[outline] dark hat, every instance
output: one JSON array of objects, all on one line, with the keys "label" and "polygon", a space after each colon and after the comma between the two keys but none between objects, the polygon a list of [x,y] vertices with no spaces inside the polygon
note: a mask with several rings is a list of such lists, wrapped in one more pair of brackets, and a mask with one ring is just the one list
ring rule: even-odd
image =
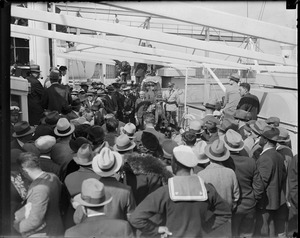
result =
[{"label": "dark hat", "polygon": [[205,125],[207,128],[207,129],[211,129],[216,128],[216,126],[220,124],[220,121],[213,116],[210,117],[206,120]]},{"label": "dark hat", "polygon": [[87,130],[88,136],[87,138],[92,142],[100,141],[104,140],[105,134],[104,130],[101,126],[95,125],[93,126],[92,126]]},{"label": "dark hat", "polygon": [[98,89],[97,92],[97,96],[105,96],[106,94],[104,89]]},{"label": "dark hat", "polygon": [[252,132],[252,130],[250,126],[250,125],[255,123],[257,121],[255,120],[251,120],[247,122],[246,122],[243,128],[247,131],[250,132]]},{"label": "dark hat", "polygon": [[89,96],[94,96],[94,91],[89,91],[91,90],[87,91],[86,95]]},{"label": "dark hat", "polygon": [[171,159],[173,154],[173,149],[179,145],[175,142],[175,141],[171,139],[169,139],[165,140],[162,144],[162,148],[164,156],[163,157],[167,159]]},{"label": "dark hat", "polygon": [[67,67],[65,66],[60,66],[59,69],[59,71],[66,71],[67,69]]},{"label": "dark hat", "polygon": [[121,84],[117,82],[113,82],[115,83],[112,83],[112,86],[118,89],[121,87]]},{"label": "dark hat", "polygon": [[268,124],[264,121],[260,120],[252,124],[250,124],[250,129],[251,127],[252,131],[259,135],[261,135],[264,129]]},{"label": "dark hat", "polygon": [[87,83],[85,82],[81,82],[80,86],[83,87],[84,86],[88,87]]},{"label": "dark hat", "polygon": [[141,141],[144,147],[150,151],[154,152],[160,150],[161,150],[162,153],[162,149],[159,143],[159,141],[156,136],[152,133],[151,132],[143,131],[141,138]]},{"label": "dark hat", "polygon": [[84,144],[91,144],[91,142],[85,138],[83,137],[79,137],[75,139],[71,139],[69,142],[69,145],[72,150],[76,153],[77,153],[80,147]]},{"label": "dark hat", "polygon": [[261,135],[265,138],[272,141],[278,141],[280,132],[278,128],[268,125],[263,129],[263,130]]},{"label": "dark hat", "polygon": [[229,79],[234,81],[238,83],[240,80],[240,76],[236,73],[231,75],[230,74]]},{"label": "dark hat", "polygon": [[41,136],[49,135],[51,136],[55,136],[54,132],[54,128],[50,127],[52,126],[46,125],[41,124],[36,127],[35,132],[33,136],[33,140],[35,140],[39,138]]},{"label": "dark hat", "polygon": [[30,65],[30,71],[33,72],[42,72],[40,70],[40,66],[38,65]]},{"label": "dark hat", "polygon": [[217,125],[217,128],[225,132],[229,129],[231,129],[235,131],[239,130],[238,129],[238,124],[234,119],[230,118],[224,118],[222,121],[221,125]]},{"label": "dark hat", "polygon": [[72,101],[71,106],[73,108],[75,108],[79,106],[80,104],[81,106],[81,102],[79,98],[76,98],[76,99]]},{"label": "dark hat", "polygon": [[59,111],[52,111],[48,113],[47,114],[45,117],[45,121],[44,119],[45,123],[46,123],[53,126],[56,125],[56,124],[60,118],[60,116],[58,112]]},{"label": "dark hat", "polygon": [[277,117],[269,117],[265,122],[269,125],[274,125],[272,126],[278,127],[280,123],[280,119]]},{"label": "dark hat", "polygon": [[251,113],[241,109],[237,109],[239,110],[236,110],[233,116],[234,116],[234,118],[244,121],[248,121],[252,119],[252,115]]},{"label": "dark hat", "polygon": [[230,155],[230,153],[228,149],[226,147],[223,141],[219,139],[216,139],[212,144],[208,144],[205,148],[205,154],[211,159],[217,161],[224,161],[228,159]]},{"label": "dark hat", "polygon": [[32,126],[30,126],[28,122],[24,121],[19,121],[21,122],[17,122],[14,126],[14,131],[15,131],[12,135],[12,137],[21,138],[19,137],[24,137],[24,136],[32,134],[35,130],[36,129]]},{"label": "dark hat", "polygon": [[111,85],[110,85],[106,87],[107,92],[114,92],[115,90],[113,86]]},{"label": "dark hat", "polygon": [[18,103],[14,101],[12,101],[11,104],[10,108],[10,112],[13,113],[21,114],[22,113]]},{"label": "dark hat", "polygon": [[58,70],[52,70],[50,73],[50,74],[49,78],[50,76],[50,80],[59,80],[59,75],[60,77],[59,72]]},{"label": "dark hat", "polygon": [[79,91],[75,89],[74,88],[71,92],[71,95],[78,95]]}]

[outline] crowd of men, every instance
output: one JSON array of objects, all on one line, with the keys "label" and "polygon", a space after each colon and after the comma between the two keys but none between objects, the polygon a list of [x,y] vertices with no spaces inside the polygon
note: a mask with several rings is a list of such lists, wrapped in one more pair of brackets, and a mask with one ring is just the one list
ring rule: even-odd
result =
[{"label": "crowd of men", "polygon": [[[204,104],[206,111],[202,120],[189,119],[187,128],[180,128],[177,122],[177,105],[180,100],[174,84],[170,83],[167,91],[160,95],[152,88],[153,82],[146,86],[147,90],[143,91],[128,85],[123,86],[118,83],[106,86],[94,83],[90,86],[81,83],[81,89],[77,91],[61,84],[59,71],[52,70],[49,77],[51,84],[48,88],[38,84],[35,80],[31,80],[31,91],[28,97],[32,97],[35,106],[29,110],[29,122],[20,120],[21,110],[17,104],[11,103],[11,199],[12,235],[26,237],[282,237],[297,236],[298,228],[298,157],[292,153],[289,131],[282,126],[279,118],[270,116],[266,121],[257,119],[260,107],[258,98],[250,93],[250,84],[240,82],[238,75],[229,76],[230,86],[227,90],[223,105],[211,99]],[[159,117],[148,107],[154,104],[156,108],[165,104],[165,109],[160,115],[167,124],[157,126]],[[39,79],[31,73],[31,78]]]}]

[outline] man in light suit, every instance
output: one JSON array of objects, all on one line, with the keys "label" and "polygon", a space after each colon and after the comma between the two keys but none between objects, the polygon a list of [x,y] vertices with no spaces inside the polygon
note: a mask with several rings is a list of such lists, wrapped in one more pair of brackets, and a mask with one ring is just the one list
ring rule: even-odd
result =
[{"label": "man in light suit", "polygon": [[85,180],[84,180],[82,184],[81,193],[74,197],[74,201],[83,206],[84,211],[87,215],[87,218],[77,225],[70,228],[65,232],[65,237],[134,237],[130,225],[127,221],[123,220],[115,219],[111,219],[106,216],[104,212],[104,206],[112,201],[112,196],[108,197],[105,193],[104,189],[104,185],[98,180],[94,178],[90,178]]},{"label": "man in light suit", "polygon": [[34,153],[28,152],[20,154],[17,160],[18,163],[24,172],[32,182],[28,190],[26,198],[26,205],[15,213],[15,217],[14,226],[16,230],[24,236],[34,235],[36,237],[46,237],[53,236],[55,237],[63,235],[64,228],[63,228],[59,205],[61,190],[61,183],[56,175],[42,171],[40,167],[39,158]]},{"label": "man in light suit", "polygon": [[177,110],[180,98],[179,99],[179,94],[177,89],[174,89],[174,83],[169,82],[168,86],[169,88],[168,90],[164,92],[163,97],[166,103],[166,116],[169,123],[171,122],[171,117],[176,128],[178,126],[177,117]]}]

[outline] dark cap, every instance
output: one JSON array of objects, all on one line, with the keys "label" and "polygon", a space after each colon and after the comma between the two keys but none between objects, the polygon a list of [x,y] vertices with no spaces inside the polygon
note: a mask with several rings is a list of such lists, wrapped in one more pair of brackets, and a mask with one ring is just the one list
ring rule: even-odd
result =
[{"label": "dark cap", "polygon": [[239,75],[235,73],[235,74],[230,75],[229,78],[229,79],[234,81],[238,83],[240,80],[240,79]]},{"label": "dark cap", "polygon": [[269,125],[274,125],[272,126],[278,127],[280,123],[280,119],[277,117],[269,117],[265,122]]}]

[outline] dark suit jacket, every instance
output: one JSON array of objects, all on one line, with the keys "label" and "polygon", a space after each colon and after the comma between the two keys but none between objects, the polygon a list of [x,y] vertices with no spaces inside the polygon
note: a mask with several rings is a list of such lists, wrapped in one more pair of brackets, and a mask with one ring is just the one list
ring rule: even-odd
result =
[{"label": "dark suit jacket", "polygon": [[44,173],[32,182],[28,190],[27,198],[27,203],[31,203],[32,207],[28,218],[24,218],[19,224],[18,228],[20,233],[26,233],[36,229],[44,222],[46,222],[46,227],[40,231],[41,233],[45,232],[49,236],[58,236],[63,234],[63,228],[59,205],[60,196],[61,190],[61,183],[56,175],[49,173],[44,172]]},{"label": "dark suit jacket", "polygon": [[60,166],[52,161],[50,157],[48,159],[48,157],[44,155],[40,155],[39,159],[41,168],[43,171],[53,173],[59,177],[60,179]]},{"label": "dark suit jacket", "polygon": [[32,76],[26,78],[31,85],[31,89],[29,94],[28,95],[28,108],[29,124],[33,126],[34,125],[38,125],[40,121],[40,120],[43,116],[43,112],[44,112],[41,101],[44,94],[44,89],[40,81]]},{"label": "dark suit jacket", "polygon": [[105,109],[107,112],[108,113],[113,113],[115,111],[117,112],[118,111],[118,107],[117,100],[113,94],[111,97],[111,98],[107,95],[106,94],[103,101],[104,103]]},{"label": "dark suit jacket", "polygon": [[240,100],[237,106],[237,109],[241,109],[247,111],[251,113],[252,117],[253,120],[257,120],[257,114],[259,114],[260,108],[260,104],[259,100],[256,96],[249,93],[245,95],[244,95]]},{"label": "dark suit jacket", "polygon": [[134,237],[130,224],[127,221],[114,219],[110,219],[104,215],[99,215],[101,216],[88,217],[81,223],[68,229],[65,233],[65,237],[100,237],[120,237],[129,238]]},{"label": "dark suit jacket", "polygon": [[240,198],[237,205],[237,213],[246,213],[250,210],[255,208],[257,201],[261,199],[264,191],[264,186],[256,164],[254,159],[246,156],[242,156],[241,154],[237,153],[231,153],[231,158],[234,164],[234,170],[239,184],[240,192]]},{"label": "dark suit jacket", "polygon": [[70,104],[72,103],[72,99],[68,89],[63,85],[56,83],[50,86],[50,87],[46,89],[44,95],[42,99],[42,107],[45,109],[52,111],[57,110],[60,114],[63,110],[63,112],[66,112],[71,109]]},{"label": "dark suit jacket", "polygon": [[263,197],[259,203],[259,208],[263,209],[272,210],[276,210],[282,205],[286,202],[285,195],[284,196],[285,190],[284,192],[285,187],[287,174],[285,166],[283,157],[277,152],[275,147],[264,152],[260,156],[257,161],[257,166],[261,176],[264,184],[265,190]]}]

